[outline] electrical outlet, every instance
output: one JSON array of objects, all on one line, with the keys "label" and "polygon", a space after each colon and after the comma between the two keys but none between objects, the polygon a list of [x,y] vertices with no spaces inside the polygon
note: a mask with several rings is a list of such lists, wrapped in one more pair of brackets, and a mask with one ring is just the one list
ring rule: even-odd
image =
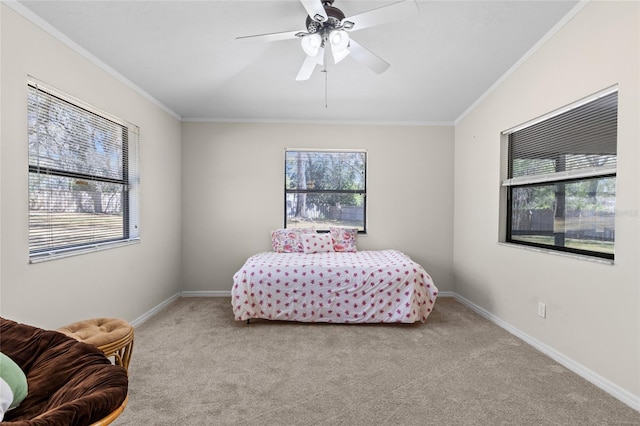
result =
[{"label": "electrical outlet", "polygon": [[539,302],[538,305],[538,315],[543,318],[546,318],[546,304],[541,302]]}]

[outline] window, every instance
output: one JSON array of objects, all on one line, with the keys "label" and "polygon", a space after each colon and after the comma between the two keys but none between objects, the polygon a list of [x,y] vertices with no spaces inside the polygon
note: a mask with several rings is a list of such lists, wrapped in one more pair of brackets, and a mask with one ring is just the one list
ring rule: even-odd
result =
[{"label": "window", "polygon": [[610,259],[614,258],[617,152],[617,89],[609,89],[540,119],[506,132],[508,143],[507,178],[503,183],[506,188],[506,241],[514,243]]},{"label": "window", "polygon": [[138,131],[136,127],[87,105],[39,82],[31,80],[28,84],[29,219],[29,242],[30,258],[32,262],[100,248],[135,240],[139,237],[138,222],[138,168],[137,163]]},{"label": "window", "polygon": [[289,149],[285,150],[285,227],[306,227],[313,226],[319,231],[325,231],[331,226],[356,227],[360,233],[366,233],[366,152],[361,150],[343,151],[304,150]]}]

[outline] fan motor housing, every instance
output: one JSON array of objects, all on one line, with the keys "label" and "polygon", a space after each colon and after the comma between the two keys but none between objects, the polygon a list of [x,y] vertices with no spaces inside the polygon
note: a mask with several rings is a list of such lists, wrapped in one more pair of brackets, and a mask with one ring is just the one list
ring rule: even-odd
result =
[{"label": "fan motor housing", "polygon": [[306,27],[309,33],[314,33],[318,32],[322,28],[327,27],[331,29],[339,27],[342,21],[345,17],[344,13],[339,9],[335,7],[331,6],[334,0],[323,2],[323,6],[327,15],[328,19],[324,22],[319,22],[314,20],[309,16],[307,16],[306,21]]}]

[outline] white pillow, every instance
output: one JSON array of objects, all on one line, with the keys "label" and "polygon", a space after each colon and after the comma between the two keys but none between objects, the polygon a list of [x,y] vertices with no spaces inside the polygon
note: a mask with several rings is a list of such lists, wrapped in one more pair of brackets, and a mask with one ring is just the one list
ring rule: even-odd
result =
[{"label": "white pillow", "polygon": [[0,422],[3,420],[4,414],[9,408],[13,404],[14,398],[13,392],[12,392],[11,388],[5,380],[0,377]]},{"label": "white pillow", "polygon": [[331,234],[327,233],[317,233],[315,234],[304,234],[300,235],[303,245],[303,249],[304,253],[308,254],[319,253],[332,252],[334,251],[332,239]]},{"label": "white pillow", "polygon": [[27,379],[24,373],[14,361],[4,353],[0,352],[0,423],[4,417],[4,413],[9,410],[18,406],[27,395],[28,391]]}]

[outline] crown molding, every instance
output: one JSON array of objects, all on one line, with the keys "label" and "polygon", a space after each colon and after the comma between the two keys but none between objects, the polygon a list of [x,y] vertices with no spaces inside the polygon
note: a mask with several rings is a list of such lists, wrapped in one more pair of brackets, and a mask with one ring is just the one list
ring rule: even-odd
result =
[{"label": "crown molding", "polygon": [[75,42],[34,13],[16,0],[3,0],[2,4],[7,6],[26,19],[62,43],[72,50],[92,63],[140,95],[178,120],[182,119],[179,115],[155,98],[111,67]]}]

